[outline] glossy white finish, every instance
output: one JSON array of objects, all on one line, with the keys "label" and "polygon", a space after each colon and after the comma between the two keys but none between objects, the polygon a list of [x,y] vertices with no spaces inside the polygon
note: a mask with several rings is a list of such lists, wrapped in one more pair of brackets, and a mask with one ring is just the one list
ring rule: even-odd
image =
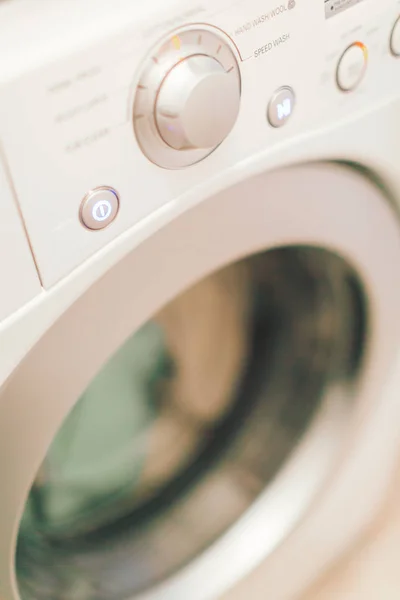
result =
[{"label": "glossy white finish", "polygon": [[231,76],[220,62],[211,57],[203,55],[193,55],[180,62],[168,73],[159,90],[155,107],[156,115],[156,123],[161,136],[168,145],[177,150],[186,149],[204,149],[209,150],[216,147],[228,136],[236,121],[240,106],[240,87],[236,78]]},{"label": "glossy white finish", "polygon": [[[295,8],[272,14],[277,4],[271,0],[237,4],[218,0],[188,9],[187,3],[147,2],[138,7],[129,0],[64,0],[58,2],[15,0],[0,6],[0,133],[21,210],[47,291],[0,325],[0,376],[1,398],[0,473],[4,492],[0,514],[0,594],[3,600],[17,600],[12,557],[17,523],[32,476],[62,418],[102,361],[161,304],[208,271],[251,250],[308,240],[335,249],[355,263],[367,285],[376,327],[359,403],[334,472],[296,528],[278,545],[279,534],[266,546],[260,534],[271,499],[265,496],[248,518],[203,557],[147,597],[167,599],[198,593],[208,600],[264,600],[266,589],[275,600],[293,600],[354,541],[380,509],[400,453],[398,326],[398,220],[395,212],[400,206],[399,62],[389,51],[390,35],[400,7],[398,2],[363,3],[325,22],[322,1],[296,2]],[[132,121],[135,90],[151,53],[172,29],[195,22],[206,22],[226,42],[226,60],[232,56],[240,62],[242,90],[241,112],[232,133],[208,158],[185,170],[160,169],[148,160],[135,140]],[[123,199],[120,213],[113,226],[95,234],[83,228],[78,218],[81,199],[99,184],[115,186]],[[354,42],[354,29],[370,51],[368,74],[351,94],[341,94],[336,83],[336,65],[345,48]],[[330,183],[329,167],[305,168],[310,178],[296,180],[295,171],[274,172],[286,166],[339,159],[362,164],[383,181],[381,193],[366,179],[338,174],[343,185]],[[265,117],[269,98],[281,85],[292,85],[298,101],[294,115],[282,129],[269,128]],[[291,477],[285,492],[304,494],[304,509],[314,492],[316,483],[299,487]],[[291,529],[286,494],[278,494],[281,527]],[[21,39],[30,38],[30,53],[22,52]],[[313,453],[317,462],[329,454]],[[255,25],[261,15],[270,15]]]},{"label": "glossy white finish", "polygon": [[[6,170],[0,158],[0,322],[11,314],[19,309],[42,291],[38,275],[30,249],[29,244],[19,213],[15,198],[13,195],[11,186],[6,174]],[[4,354],[1,348],[0,357]]]},{"label": "glossy white finish", "polygon": [[340,89],[344,91],[350,91],[355,89],[359,84],[363,78],[366,72],[368,64],[366,48],[360,43],[356,43],[347,48],[340,59],[337,72],[337,79]]},{"label": "glossy white finish", "polygon": [[[281,12],[249,30],[242,28],[264,14],[270,15],[276,8],[273,1],[237,4],[230,10],[228,1],[216,1],[193,7],[189,18],[187,5],[146,3],[141,6],[140,15],[129,0],[117,1],[108,27],[105,7],[86,2],[80,26],[56,25],[58,9],[43,8],[43,24],[58,31],[58,36],[51,34],[51,56],[45,52],[46,45],[33,27],[40,2],[32,12],[32,42],[36,43],[24,72],[20,74],[19,49],[5,28],[17,28],[15,39],[23,39],[24,28],[29,26],[24,12],[25,0],[15,2],[13,27],[7,17],[0,19],[1,47],[11,58],[1,65],[0,80],[5,80],[0,98],[0,112],[8,117],[1,124],[1,135],[14,180],[17,193],[44,285],[48,289],[116,238],[193,188],[218,177],[220,173],[250,159],[266,149],[276,150],[279,144],[295,141],[300,135],[311,134],[390,100],[397,92],[398,63],[387,49],[397,9],[391,0],[383,3],[364,3],[335,18],[326,20],[319,0],[297,2],[294,9]],[[228,68],[238,59],[243,93],[239,117],[230,135],[204,162],[204,151],[187,158],[187,164],[200,161],[181,172],[183,154],[156,142],[156,129],[149,128],[140,139],[153,140],[147,148],[136,142],[132,124],[135,89],[145,71],[154,84],[146,65],[154,52],[162,48],[169,33],[186,24],[209,23],[203,42],[209,55],[218,51],[216,37],[224,42],[217,58]],[[97,185],[108,185],[117,189],[124,201],[118,221],[95,236],[81,227],[77,214],[82,197]],[[336,83],[337,63],[345,48],[354,42],[354,27],[358,36],[370,49],[368,74],[353,93],[341,96]],[[296,94],[297,102],[295,115],[279,133],[269,127],[265,117],[268,101],[281,85],[290,85]],[[156,148],[162,153],[153,159],[174,166],[172,170],[158,168],[145,157]],[[15,60],[15,77],[9,76],[10,65]],[[6,16],[11,9],[11,5],[2,9]],[[36,55],[35,69],[28,68]],[[11,45],[4,50],[3,37]],[[29,1],[25,12],[31,14]],[[69,14],[65,24],[74,20]]]},{"label": "glossy white finish", "polygon": [[[0,589],[6,600],[17,598],[11,569],[17,523],[33,476],[58,426],[92,376],[122,341],[162,305],[201,276],[233,259],[261,249],[287,244],[312,244],[328,247],[350,260],[360,275],[370,298],[374,327],[355,414],[345,420],[350,430],[342,436],[333,435],[331,449],[326,453],[330,427],[335,422],[331,411],[305,440],[305,445],[245,519],[214,547],[182,572],[143,598],[166,600],[182,596],[200,600],[217,598],[232,586],[232,598],[246,599],[256,565],[255,582],[260,577],[277,598],[286,598],[306,584],[321,565],[318,561],[336,550],[343,539],[330,529],[332,520],[317,517],[335,497],[334,510],[343,517],[343,492],[353,494],[371,484],[375,493],[379,490],[378,481],[389,476],[392,457],[399,438],[398,404],[382,398],[386,377],[394,368],[400,328],[394,319],[400,299],[400,283],[396,278],[396,266],[400,257],[400,231],[393,212],[374,185],[347,168],[320,165],[280,171],[248,179],[213,196],[156,233],[112,269],[72,306],[41,340],[22,363],[4,389],[0,409],[0,456],[8,458],[0,466],[4,481],[11,478],[13,482],[3,500],[0,536],[0,556],[9,556],[9,562],[0,562]],[[320,475],[328,479],[330,463],[338,464],[337,442],[345,443],[345,459],[334,479],[326,481],[326,494],[309,517],[318,521],[311,531],[305,519],[299,534],[293,533],[284,544],[278,544],[284,531],[288,534],[301,514],[293,512],[292,494],[303,496],[302,514],[320,484]],[[317,526],[319,533],[312,547],[320,553],[310,566],[304,560],[300,570],[290,557],[296,544],[311,543],[309,536]],[[390,419],[392,426],[381,431],[386,443],[376,434],[371,441],[369,431],[379,420]],[[282,583],[276,564],[278,557],[291,572],[291,578]],[[386,234],[377,249],[369,243],[377,227]],[[333,543],[322,551],[318,546],[322,527]],[[373,470],[368,456],[374,451],[377,471]],[[346,529],[357,526],[354,514]],[[373,505],[376,501],[371,488],[370,500]],[[304,194],[297,202],[299,189]],[[24,431],[24,445],[19,444]],[[359,230],[354,236],[355,222]],[[49,378],[46,373],[58,374]]]}]

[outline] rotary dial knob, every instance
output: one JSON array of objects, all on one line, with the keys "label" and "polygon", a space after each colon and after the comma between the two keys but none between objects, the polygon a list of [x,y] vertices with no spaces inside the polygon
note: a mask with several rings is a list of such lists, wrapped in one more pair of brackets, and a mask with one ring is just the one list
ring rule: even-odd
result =
[{"label": "rotary dial knob", "polygon": [[166,77],[160,88],[156,104],[156,121],[161,136],[168,145],[178,150],[184,148],[211,149],[220,144],[230,132],[234,125],[239,111],[240,101],[240,90],[235,80],[216,59],[203,55],[194,55],[183,60],[174,67]]},{"label": "rotary dial knob", "polygon": [[136,93],[133,115],[136,135],[143,152],[155,163],[167,168],[178,168],[196,163],[209,154],[224,141],[234,127],[240,108],[241,83],[238,63],[234,53],[227,41],[213,30],[192,28],[178,32],[160,44],[144,67]]}]

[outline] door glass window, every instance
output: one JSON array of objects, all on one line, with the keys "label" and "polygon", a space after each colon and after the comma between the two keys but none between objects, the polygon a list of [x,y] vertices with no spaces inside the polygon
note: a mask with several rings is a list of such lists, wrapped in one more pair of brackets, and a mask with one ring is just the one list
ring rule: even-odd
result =
[{"label": "door glass window", "polygon": [[218,271],[177,297],[124,343],[82,394],[54,440],[32,486],[19,531],[16,572],[23,600],[122,600],[161,581],[205,550],[243,515],[294,452],[332,386],[338,387],[352,401],[366,335],[366,311],[362,290],[352,269],[340,258],[324,250],[312,248],[283,248],[252,256]]}]

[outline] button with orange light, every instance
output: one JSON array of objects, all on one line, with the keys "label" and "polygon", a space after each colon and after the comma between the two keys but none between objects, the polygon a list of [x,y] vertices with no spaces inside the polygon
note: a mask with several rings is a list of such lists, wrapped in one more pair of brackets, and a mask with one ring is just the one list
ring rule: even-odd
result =
[{"label": "button with orange light", "polygon": [[361,42],[355,42],[348,47],[344,52],[341,57],[338,64],[336,77],[338,86],[341,90],[346,92],[354,90],[361,82],[365,74],[368,63],[368,51],[366,46]]}]

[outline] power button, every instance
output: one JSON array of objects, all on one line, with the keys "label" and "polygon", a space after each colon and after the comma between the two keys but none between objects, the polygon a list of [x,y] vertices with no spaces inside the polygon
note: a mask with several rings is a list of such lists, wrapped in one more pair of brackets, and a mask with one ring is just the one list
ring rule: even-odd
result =
[{"label": "power button", "polygon": [[91,230],[98,230],[103,229],[109,225],[117,216],[119,208],[119,197],[117,191],[110,187],[104,186],[90,191],[83,200],[80,209],[80,220],[85,227]]}]

